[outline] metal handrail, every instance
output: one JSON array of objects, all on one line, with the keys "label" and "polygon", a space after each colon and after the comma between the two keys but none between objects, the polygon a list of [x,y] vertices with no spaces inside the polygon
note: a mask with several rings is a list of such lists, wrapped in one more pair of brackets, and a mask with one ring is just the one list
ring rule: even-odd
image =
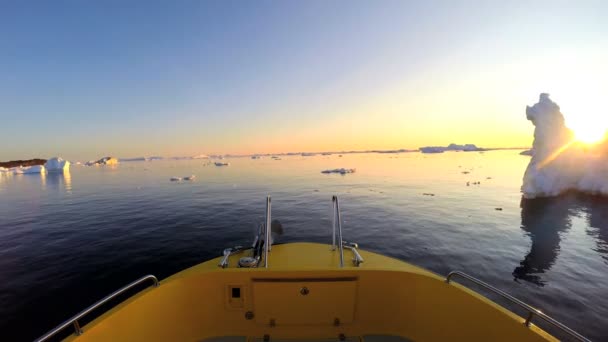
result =
[{"label": "metal handrail", "polygon": [[268,269],[268,264],[269,252],[271,249],[271,197],[267,195],[266,210],[266,221],[265,230],[264,253],[264,267]]},{"label": "metal handrail", "polygon": [[528,314],[524,324],[529,327],[534,316],[538,316],[545,321],[560,329],[576,339],[580,341],[591,342],[590,340],[563,324],[543,313],[539,310],[516,298],[503,291],[492,286],[474,277],[459,271],[452,271],[447,276],[445,282],[450,285],[450,279],[456,275],[466,279],[489,290],[514,303],[527,310]]},{"label": "metal handrail", "polygon": [[336,241],[335,237],[336,231],[336,222],[337,220],[338,234],[339,242],[337,243],[339,247],[340,257],[340,267],[344,267],[344,250],[342,233],[341,216],[338,197],[335,194],[332,198],[334,218],[333,223],[333,247],[335,250]]},{"label": "metal handrail", "polygon": [[159,283],[158,279],[153,275],[147,275],[131,283],[108,295],[87,308],[71,318],[67,320],[58,326],[41,337],[35,340],[35,342],[41,342],[45,341],[70,325],[74,325],[75,333],[77,336],[82,334],[83,332],[78,321],[90,312],[104,304],[118,295],[147,280],[153,280],[153,287],[158,287]]}]

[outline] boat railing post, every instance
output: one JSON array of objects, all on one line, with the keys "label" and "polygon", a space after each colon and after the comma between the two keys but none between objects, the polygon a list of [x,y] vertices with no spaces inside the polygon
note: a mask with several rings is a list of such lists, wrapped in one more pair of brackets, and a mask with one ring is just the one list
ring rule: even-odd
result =
[{"label": "boat railing post", "polygon": [[270,229],[271,223],[271,197],[267,195],[266,210],[266,219],[265,230],[264,253],[264,267],[268,269],[268,264],[269,252],[271,249],[270,244],[271,246],[271,227]]},{"label": "boat railing post", "polygon": [[342,229],[341,220],[341,216],[338,197],[334,194],[333,199],[333,200],[335,204],[335,212],[338,229],[338,246],[340,254],[340,268],[344,267],[344,258]]},{"label": "boat railing post", "polygon": [[75,332],[75,336],[76,335],[78,336],[82,334],[82,330],[78,321],[79,320],[74,320],[73,324]]},{"label": "boat railing post", "polygon": [[332,199],[332,250],[334,250],[335,252],[336,246],[336,196],[333,196]]}]

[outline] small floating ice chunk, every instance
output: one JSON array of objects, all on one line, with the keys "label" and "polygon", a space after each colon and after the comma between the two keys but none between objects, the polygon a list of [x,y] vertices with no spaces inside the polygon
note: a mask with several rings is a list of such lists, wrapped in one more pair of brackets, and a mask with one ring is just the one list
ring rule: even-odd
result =
[{"label": "small floating ice chunk", "polygon": [[171,176],[170,181],[180,181],[183,179],[180,177],[172,177]]},{"label": "small floating ice chunk", "polygon": [[221,167],[222,166],[228,166],[231,164],[227,162],[215,162],[215,164],[214,162],[215,166]]},{"label": "small floating ice chunk", "polygon": [[55,158],[50,158],[44,165],[47,171],[50,172],[62,172],[69,171],[70,163],[70,162],[59,157],[53,157]]},{"label": "small floating ice chunk", "polygon": [[327,174],[334,173],[338,173],[343,175],[349,173],[355,173],[356,171],[356,169],[336,168],[338,169],[330,169],[321,171],[321,173]]},{"label": "small floating ice chunk", "polygon": [[187,176],[183,177],[183,180],[186,181],[191,181],[195,179],[197,177],[194,175],[190,175],[192,176]]},{"label": "small floating ice chunk", "polygon": [[301,153],[302,156],[316,156],[316,153]]},{"label": "small floating ice chunk", "polygon": [[260,156],[256,155],[254,155],[250,157],[252,158],[250,159],[260,159]]}]

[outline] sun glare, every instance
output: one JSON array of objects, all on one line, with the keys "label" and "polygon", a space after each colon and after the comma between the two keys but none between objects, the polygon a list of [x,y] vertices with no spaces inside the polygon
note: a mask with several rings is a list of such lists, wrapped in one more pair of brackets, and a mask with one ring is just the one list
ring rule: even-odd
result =
[{"label": "sun glare", "polygon": [[593,144],[597,143],[601,141],[605,138],[606,133],[606,129],[601,125],[596,126],[592,124],[594,123],[590,123],[586,125],[573,125],[572,129],[574,132],[576,140],[589,144]]},{"label": "sun glare", "polygon": [[595,144],[602,141],[606,138],[606,128],[598,123],[592,122],[586,122],[576,125],[571,125],[570,129],[571,128],[574,133],[575,140],[588,144]]}]

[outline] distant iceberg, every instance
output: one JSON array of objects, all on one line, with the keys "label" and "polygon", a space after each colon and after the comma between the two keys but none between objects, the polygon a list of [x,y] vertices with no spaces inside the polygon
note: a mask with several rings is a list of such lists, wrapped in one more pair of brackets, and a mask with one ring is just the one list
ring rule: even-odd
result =
[{"label": "distant iceberg", "polygon": [[15,174],[41,174],[46,172],[45,166],[41,165],[34,165],[36,166],[24,167],[16,167],[9,169]]},{"label": "distant iceberg", "polygon": [[69,172],[70,164],[70,162],[59,157],[54,157],[52,158],[48,159],[44,166],[48,172]]},{"label": "distant iceberg", "polygon": [[200,155],[192,156],[191,159],[209,159],[209,156],[204,154],[198,154]]},{"label": "distant iceberg", "polygon": [[446,151],[462,151],[466,152],[479,151],[484,151],[487,149],[480,148],[473,144],[468,144],[460,145],[452,143],[446,147],[440,146],[436,146],[420,147],[419,149],[421,153],[442,153]]},{"label": "distant iceberg", "polygon": [[338,173],[343,175],[346,174],[351,173],[355,173],[357,169],[353,169],[339,168],[337,169],[330,169],[321,171],[321,173],[327,174],[334,173]]},{"label": "distant iceberg", "polygon": [[316,156],[316,153],[301,153],[302,156]]},{"label": "distant iceberg", "polygon": [[446,147],[434,146],[430,146],[426,147],[420,147],[419,149],[421,153],[444,153],[447,149]]},{"label": "distant iceberg", "polygon": [[251,155],[251,159],[260,159],[261,157],[257,155],[253,155],[252,157]]},{"label": "distant iceberg", "polygon": [[90,161],[85,164],[85,165],[89,166],[98,165],[115,165],[119,163],[118,159],[111,157],[108,156],[95,161]]},{"label": "distant iceberg", "polygon": [[530,107],[526,107],[526,117],[535,125],[533,147],[534,153],[525,172],[521,189],[524,197],[529,198],[555,196],[570,190],[574,190],[594,194],[608,195],[608,144],[606,140],[595,145],[590,145],[577,141],[572,131],[566,127],[564,117],[560,110],[560,107],[549,98],[549,94],[540,94],[539,102]]}]

